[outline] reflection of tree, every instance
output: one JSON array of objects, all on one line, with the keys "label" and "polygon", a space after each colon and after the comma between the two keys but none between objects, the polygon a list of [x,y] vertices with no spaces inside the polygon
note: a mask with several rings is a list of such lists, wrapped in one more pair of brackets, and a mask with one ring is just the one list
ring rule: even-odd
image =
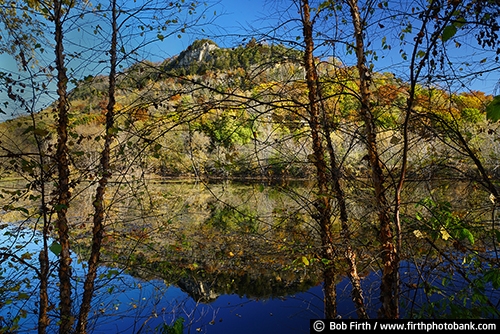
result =
[{"label": "reflection of tree", "polygon": [[[310,229],[307,213],[295,202],[289,198],[280,186],[262,186],[258,184],[247,184],[229,183],[202,185],[185,182],[173,182],[164,184],[148,184],[149,195],[156,193],[158,197],[149,197],[150,202],[163,204],[161,210],[151,211],[149,217],[136,217],[143,211],[136,209],[137,201],[127,200],[129,188],[119,191],[115,196],[122,204],[119,210],[108,212],[110,223],[106,230],[103,260],[108,266],[122,268],[135,277],[147,280],[160,278],[172,284],[189,281],[202,282],[205,292],[213,290],[216,294],[233,293],[258,297],[281,296],[306,289],[319,283],[314,258],[316,243],[315,233]],[[88,241],[84,236],[89,234],[88,227],[81,226],[74,248],[83,258],[88,250]],[[296,194],[306,193],[310,190],[307,182],[290,186]],[[199,285],[188,284],[186,290],[195,297],[201,295]],[[304,264],[302,257],[312,260],[308,266]],[[88,209],[83,201],[81,214]],[[137,183],[134,188],[139,192],[141,185]],[[111,186],[110,194],[116,190]]]},{"label": "reflection of tree", "polygon": [[[289,294],[306,290],[320,283],[318,268],[312,264],[305,266],[301,260],[301,256],[312,257],[310,243],[290,240],[289,244],[280,240],[235,231],[218,231],[218,228],[206,228],[195,234],[185,235],[177,239],[165,240],[163,244],[156,244],[156,252],[146,251],[144,245],[137,247],[135,252],[127,257],[127,272],[136,277],[147,280],[160,278],[175,285],[179,285],[196,300],[208,301],[221,294],[235,294],[258,298],[284,296]],[[107,253],[107,258],[116,258],[116,254]]]},{"label": "reflection of tree", "polygon": [[254,233],[258,231],[258,220],[248,208],[239,208],[237,209],[223,204],[221,208],[217,206],[218,201],[214,201],[208,204],[211,212],[209,218],[204,222],[207,224],[223,231],[234,230],[240,230],[244,232]]}]

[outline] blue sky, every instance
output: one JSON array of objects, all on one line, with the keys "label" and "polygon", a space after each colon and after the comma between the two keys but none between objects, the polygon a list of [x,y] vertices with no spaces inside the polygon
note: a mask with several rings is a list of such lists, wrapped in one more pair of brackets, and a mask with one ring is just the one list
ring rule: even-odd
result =
[{"label": "blue sky", "polygon": [[[238,43],[238,34],[243,36],[254,28],[259,28],[265,26],[269,26],[277,12],[272,10],[283,1],[275,0],[270,1],[260,0],[219,0],[218,3],[209,6],[206,10],[206,15],[208,20],[213,20],[210,27],[204,27],[206,37],[214,40],[222,47],[231,47]],[[180,39],[174,38],[169,41],[173,43],[173,55],[177,54],[189,46],[193,41],[200,37],[195,35],[183,35]]]},{"label": "blue sky", "polygon": [[[263,28],[271,31],[276,25],[276,20],[283,20],[287,17],[279,17],[283,11],[279,9],[290,5],[290,0],[273,0],[269,1],[261,0],[221,0],[206,9],[206,20],[212,22],[207,26],[196,27],[197,31],[188,30],[180,39],[175,34],[161,42],[150,45],[137,57],[155,61],[159,61],[176,55],[185,49],[195,40],[202,37],[212,39],[223,47],[229,47],[247,42],[252,28]],[[390,71],[405,74],[407,64],[403,63],[399,54],[395,51],[393,54],[387,53],[379,62],[375,63],[374,71]],[[484,76],[477,80],[467,83],[471,89],[483,91],[488,94],[497,95],[496,88],[499,78],[499,73],[495,72]],[[7,55],[0,55],[0,70],[16,71],[16,63]],[[102,70],[103,65],[87,64],[81,67],[87,69],[85,75],[91,74],[95,75]],[[461,52],[466,51],[462,49],[455,52],[456,59],[461,60]],[[89,43],[93,43],[88,36],[79,38]],[[50,62],[52,54],[49,50],[46,54]],[[290,14],[296,16],[297,12],[292,9]],[[481,50],[471,50],[480,55]],[[473,63],[478,60],[464,59]],[[0,120],[6,116],[0,114]],[[299,30],[294,34],[300,34]],[[354,65],[352,58],[352,63],[347,65]],[[480,59],[478,55],[476,59]]]},{"label": "blue sky", "polygon": [[[242,35],[251,27],[257,25],[269,16],[269,12],[265,13],[265,9],[269,7],[269,3],[275,3],[275,1],[253,0],[240,0],[236,1],[222,0],[206,8],[206,21],[211,21],[210,25],[196,28],[199,34],[189,30],[178,39],[177,33],[161,42],[153,43],[139,53],[138,58],[160,61],[178,54],[199,38],[210,38],[216,41],[221,47],[230,47],[238,44],[243,38],[237,35]],[[85,62],[82,66],[78,61],[70,62],[68,67],[79,70],[84,67],[86,73],[80,71],[79,78],[90,74],[96,75],[105,70],[105,65]],[[66,38],[72,43],[89,46],[94,44],[91,32],[89,37],[88,32],[94,28],[88,28],[86,37],[82,33],[85,29],[71,31],[66,34]],[[17,64],[11,56],[6,54],[0,54],[0,71],[17,73]],[[3,103],[7,100],[5,91],[0,93],[0,108],[6,111],[8,115],[0,114],[0,121],[10,118],[12,113],[17,114],[18,112],[9,108],[4,108]],[[49,46],[42,57],[46,57],[40,63],[49,63],[53,61],[53,52]],[[48,104],[55,96],[40,97],[40,108]],[[71,46],[67,45],[66,51],[71,52]],[[47,39],[53,38],[48,33]],[[95,59],[92,55],[86,58]],[[199,12],[205,7],[200,7]],[[135,32],[139,31],[136,26]]]},{"label": "blue sky", "polygon": [[[291,6],[290,14],[296,17],[297,13],[290,0],[273,0],[269,1],[261,0],[221,0],[206,12],[211,15],[215,10],[217,14],[214,18],[214,25],[206,37],[212,39],[223,47],[229,47],[245,42],[238,34],[247,37],[252,28],[263,28],[268,31],[273,29],[277,20],[284,21],[287,16],[280,16],[284,8]],[[469,45],[464,44],[460,49],[450,50],[450,55],[455,63],[470,63],[462,67],[465,71],[479,68],[479,62],[485,57],[491,57],[478,47],[474,36],[465,36]],[[397,50],[397,36],[387,36],[388,40],[395,37],[396,41],[389,42],[395,45],[392,52],[388,52],[375,63],[374,71],[387,72],[401,73],[403,80],[408,73],[408,63],[403,61]],[[500,78],[500,64],[498,64],[499,70],[481,76],[474,80],[464,80],[465,90],[476,90],[495,95],[500,94],[497,88]],[[173,55],[177,54],[190,45],[199,36],[183,36],[182,38],[172,42],[162,51],[172,51]],[[343,53],[344,60],[352,62],[347,65],[354,65],[356,61]],[[344,47],[340,45],[339,49]]]}]

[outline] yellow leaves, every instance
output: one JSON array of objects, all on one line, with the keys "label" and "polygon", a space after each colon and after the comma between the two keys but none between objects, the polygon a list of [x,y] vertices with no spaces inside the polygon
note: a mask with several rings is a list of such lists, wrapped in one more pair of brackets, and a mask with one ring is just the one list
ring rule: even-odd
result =
[{"label": "yellow leaves", "polygon": [[451,237],[449,233],[443,228],[442,227],[440,231],[441,235],[441,236],[443,240],[447,240]]},{"label": "yellow leaves", "polygon": [[243,255],[243,251],[241,250],[236,253],[236,254],[231,251],[229,251],[228,256],[232,258],[233,257],[237,256],[241,256]]},{"label": "yellow leaves", "polygon": [[[440,232],[441,238],[446,241],[447,240],[450,238],[451,238],[451,236],[447,231],[446,229],[442,228],[441,228],[439,232]],[[427,237],[426,233],[423,232],[419,230],[414,230],[413,233],[416,237],[420,239],[425,238]]]},{"label": "yellow leaves", "polygon": [[308,259],[304,256],[302,256],[301,259],[303,263],[305,266],[309,266],[310,263]]},{"label": "yellow leaves", "polygon": [[259,84],[255,89],[258,93],[265,91],[273,91],[274,89],[278,84],[278,83],[274,81],[269,81],[271,82],[264,82]]},{"label": "yellow leaves", "polygon": [[188,268],[193,271],[199,268],[199,265],[195,262],[193,263],[188,265]]},{"label": "yellow leaves", "polygon": [[416,237],[420,239],[425,237],[425,235],[419,230],[414,230],[413,233]]}]

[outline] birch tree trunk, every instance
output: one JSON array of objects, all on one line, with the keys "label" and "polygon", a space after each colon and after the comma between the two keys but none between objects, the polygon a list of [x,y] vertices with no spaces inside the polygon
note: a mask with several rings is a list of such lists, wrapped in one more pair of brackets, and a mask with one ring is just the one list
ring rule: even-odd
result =
[{"label": "birch tree trunk", "polygon": [[108,96],[108,102],[106,112],[106,128],[105,141],[100,160],[100,167],[101,177],[99,180],[93,205],[94,206],[93,227],[91,253],[88,262],[88,270],[84,285],[84,291],[77,326],[77,333],[87,333],[88,316],[91,308],[91,303],[98,269],[104,231],[105,210],[104,205],[104,198],[108,181],[111,176],[110,167],[110,149],[112,141],[114,137],[113,133],[114,119],[116,75],[117,53],[117,15],[116,0],[111,0],[112,14],[112,33],[110,53],[110,66]]},{"label": "birch tree trunk", "polygon": [[384,175],[378,149],[374,119],[371,107],[370,87],[371,81],[371,74],[366,64],[365,49],[363,34],[364,32],[364,25],[361,18],[357,0],[347,0],[350,9],[354,31],[355,39],[355,49],[357,60],[357,67],[359,74],[360,115],[364,122],[365,130],[364,137],[368,155],[368,159],[371,169],[371,177],[374,188],[376,208],[380,226],[380,231],[379,238],[382,246],[381,253],[383,269],[381,284],[381,307],[379,311],[379,317],[384,318],[395,319],[399,318],[398,297],[398,271],[399,265],[393,238],[392,222],[390,216],[390,207],[386,197],[384,181]]},{"label": "birch tree trunk", "polygon": [[66,334],[71,332],[74,319],[71,312],[72,307],[71,286],[72,269],[71,264],[69,233],[67,214],[70,198],[70,176],[67,141],[68,139],[68,115],[67,84],[68,80],[66,70],[65,58],[63,42],[64,38],[63,28],[64,16],[68,13],[63,13],[63,4],[58,0],[54,0],[53,5],[53,19],[55,27],[55,62],[57,74],[57,96],[58,94],[57,111],[58,118],[57,127],[58,140],[57,144],[56,159],[58,174],[57,202],[55,207],[57,214],[56,226],[58,235],[58,241],[60,246],[59,261],[59,284],[60,294],[59,309],[61,317],[59,331],[62,334]]},{"label": "birch tree trunk", "polygon": [[323,146],[320,131],[320,121],[317,97],[317,73],[315,69],[313,52],[314,48],[313,33],[313,23],[310,16],[310,9],[308,0],[302,0],[301,4],[303,33],[305,44],[304,61],[308,91],[308,106],[309,122],[313,142],[314,162],[316,168],[318,188],[318,197],[315,202],[318,213],[317,220],[320,226],[323,252],[323,257],[329,262],[324,269],[325,318],[336,318],[337,314],[336,297],[335,270],[332,265],[335,257],[335,250],[333,244],[331,220],[332,210],[331,200],[329,195],[327,166],[325,160],[325,150]]}]

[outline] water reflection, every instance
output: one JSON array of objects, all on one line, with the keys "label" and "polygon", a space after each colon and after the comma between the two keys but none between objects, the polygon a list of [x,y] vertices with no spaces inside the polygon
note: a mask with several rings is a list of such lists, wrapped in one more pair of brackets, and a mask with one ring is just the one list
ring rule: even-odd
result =
[{"label": "water reflection", "polygon": [[[147,333],[184,318],[185,333],[303,333],[309,331],[309,318],[323,318],[323,300],[321,286],[321,265],[317,229],[310,217],[313,188],[308,182],[291,186],[227,183],[172,182],[159,182],[122,184],[110,187],[106,201],[108,205],[105,241],[90,325],[94,333]],[[408,229],[407,249],[415,252],[411,257],[422,261],[417,264],[402,262],[402,317],[419,315],[415,310],[426,304],[436,302],[446,279],[453,279],[456,284],[450,288],[449,295],[467,293],[467,284],[450,271],[451,265],[442,261],[435,253],[423,253],[422,241],[413,237],[413,229]],[[31,267],[5,259],[1,264],[1,276],[3,287],[0,291],[2,326],[18,314],[26,313],[26,318],[21,320],[23,330],[36,329],[37,280]],[[369,206],[353,205],[351,214],[364,220],[352,220],[356,224],[353,236],[356,241],[363,288],[370,317],[376,317],[380,279],[377,260],[376,230],[370,222],[372,211]],[[77,195],[70,208],[75,271],[75,302],[77,306],[85,269],[84,265],[90,246],[93,185],[75,191]],[[33,268],[38,265],[36,259],[42,243],[38,234],[34,233],[30,221],[23,221],[23,229],[5,234],[6,228],[2,228],[1,244],[5,252],[14,250]],[[344,274],[343,263],[339,255],[338,272],[338,312],[343,318],[357,317],[350,296],[351,287]],[[56,275],[54,270],[52,280],[52,302],[57,306]],[[494,302],[499,302],[498,289],[493,289],[490,284],[485,287]],[[458,263],[464,258],[463,254],[454,254],[449,258]],[[14,221],[23,217],[3,215],[3,220]],[[464,196],[455,196],[453,200],[465,202]],[[35,203],[23,203],[29,209]],[[449,311],[444,304],[440,312]],[[339,235],[337,248],[342,248]],[[56,319],[56,309],[50,314]],[[52,253],[53,267],[56,260]],[[406,212],[409,218],[414,212]],[[429,288],[435,288],[435,296]]]},{"label": "water reflection", "polygon": [[[187,332],[226,332],[239,326],[242,333],[256,331],[278,333],[285,328],[299,332],[308,331],[310,317],[321,317],[323,305],[320,281],[317,268],[303,263],[302,257],[312,258],[315,236],[299,202],[283,196],[278,188],[267,187],[257,184],[233,186],[226,184],[213,185],[171,182],[129,187],[110,188],[108,201],[114,203],[107,212],[106,234],[101,266],[96,284],[97,288],[90,324],[94,332],[121,332],[126,333],[149,332],[182,317]],[[31,330],[36,328],[37,277],[29,266],[9,267],[7,261],[2,263],[2,276],[11,279],[13,285],[3,291],[3,300],[13,301],[0,309],[5,325],[19,313],[26,317],[20,321],[21,328]],[[81,291],[91,232],[90,225],[92,209],[89,204],[94,190],[91,186],[80,190],[69,208],[73,234],[75,302],[77,307]],[[2,244],[31,255],[25,257],[34,269],[38,264],[36,260],[42,244],[40,235],[33,232],[33,221],[26,220],[20,225],[24,228],[3,236]],[[53,269],[51,299],[57,307],[55,256],[51,254]],[[22,290],[29,298],[25,300],[14,293],[6,295],[15,290]],[[4,214],[3,219],[18,220],[22,218]],[[51,316],[57,319],[56,309],[52,309]],[[15,287],[16,282],[26,282],[23,286]],[[34,203],[23,203],[27,209]],[[306,186],[299,191],[311,191]]]},{"label": "water reflection", "polygon": [[[102,267],[100,271],[89,328],[94,333],[153,333],[165,324],[173,324],[179,317],[184,319],[185,333],[225,333],[237,331],[241,333],[301,333],[308,331],[309,319],[313,317],[321,317],[322,309],[321,286],[306,288],[301,293],[286,293],[284,286],[274,290],[266,286],[265,279],[255,281],[244,275],[237,279],[191,275],[183,277],[175,284],[162,280],[155,279],[145,280],[132,276],[114,268]],[[26,317],[19,322],[19,332],[28,332],[35,331],[37,326],[36,305],[37,278],[29,268],[6,266],[2,265],[2,276],[5,289],[1,289],[3,302],[0,311],[1,326],[9,325],[9,320],[21,312],[26,312]],[[40,235],[25,231],[20,239],[5,235],[1,236],[1,245],[22,245],[16,253],[35,252],[40,251]],[[75,277],[81,277],[85,271],[75,254]],[[16,292],[9,295],[6,277],[11,279],[13,285],[24,282],[19,288],[10,287]],[[78,298],[81,291],[81,282],[77,279],[75,283],[75,301],[78,306]],[[21,293],[30,295],[20,300],[15,300]],[[56,283],[56,277],[52,275],[51,282],[53,288]],[[234,289],[239,293],[225,293]],[[31,261],[31,265],[36,265],[36,261]],[[52,261],[56,260],[52,253]],[[54,299],[57,292],[53,291]],[[232,289],[227,282],[231,282]]]}]

